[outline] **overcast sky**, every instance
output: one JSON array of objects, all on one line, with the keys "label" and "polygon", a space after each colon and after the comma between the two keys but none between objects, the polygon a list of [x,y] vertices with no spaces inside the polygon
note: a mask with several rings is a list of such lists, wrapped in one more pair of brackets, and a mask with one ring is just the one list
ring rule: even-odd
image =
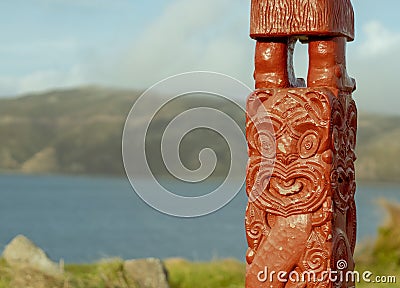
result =
[{"label": "overcast sky", "polygon": [[[254,43],[248,36],[250,0],[55,0],[0,0],[0,96],[8,96],[63,87],[93,84],[105,86],[144,89],[164,78],[179,73],[196,70],[208,70],[228,74],[252,86],[253,55]],[[399,18],[400,0],[353,0],[356,16],[357,41],[348,45],[348,68],[351,75],[357,79],[358,89],[355,95],[360,110],[400,114],[400,97],[397,71],[400,64],[400,23]],[[304,78],[307,62],[305,45],[298,45],[296,55],[296,72]]]}]

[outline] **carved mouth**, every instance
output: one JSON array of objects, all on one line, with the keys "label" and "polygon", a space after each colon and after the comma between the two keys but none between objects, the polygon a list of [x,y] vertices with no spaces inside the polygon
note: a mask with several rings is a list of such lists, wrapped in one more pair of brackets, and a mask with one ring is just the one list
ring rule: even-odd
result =
[{"label": "carved mouth", "polygon": [[258,207],[265,210],[270,213],[285,216],[295,213],[300,214],[306,211],[311,212],[316,211],[323,202],[330,188],[330,174],[326,173],[326,166],[316,161],[297,161],[286,167],[282,166],[279,162],[275,162],[275,165],[272,174],[257,172],[259,173],[249,194],[249,199]]},{"label": "carved mouth", "polygon": [[270,187],[280,194],[280,195],[287,196],[293,195],[299,193],[303,190],[304,186],[303,179],[295,178],[287,180],[282,179],[274,177],[272,177],[270,181]]}]

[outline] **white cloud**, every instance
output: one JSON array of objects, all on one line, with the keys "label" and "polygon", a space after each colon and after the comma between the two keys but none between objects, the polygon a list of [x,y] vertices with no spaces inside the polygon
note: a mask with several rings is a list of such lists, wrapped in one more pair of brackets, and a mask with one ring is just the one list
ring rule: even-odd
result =
[{"label": "white cloud", "polygon": [[[196,70],[209,70],[224,73],[235,77],[251,86],[253,69],[254,41],[249,38],[249,1],[211,0],[171,0],[161,15],[154,16],[150,25],[141,27],[141,35],[126,35],[133,40],[123,51],[118,45],[102,48],[81,54],[79,59],[64,51],[82,51],[72,40],[66,40],[59,43],[48,43],[44,46],[54,46],[53,52],[63,50],[65,55],[70,55],[72,60],[79,63],[65,72],[54,69],[40,70],[19,79],[0,77],[1,93],[15,93],[92,83],[115,86],[121,86],[144,89],[164,78],[179,73]],[[397,52],[400,44],[400,33],[389,29],[380,22],[373,21],[366,24],[359,38],[348,46],[348,66],[349,74],[357,79],[358,89],[354,95],[361,110],[387,112],[399,114],[397,107],[400,103],[396,84],[400,59]],[[295,66],[299,76],[306,77],[307,71],[307,46],[296,48]],[[40,50],[44,47],[40,43],[35,50]],[[147,17],[153,17],[150,10]],[[359,39],[365,39],[361,43]]]},{"label": "white cloud", "polygon": [[360,53],[358,55],[365,58],[370,57],[375,57],[386,54],[392,52],[398,51],[398,47],[400,43],[400,33],[392,31],[388,29],[381,23],[377,21],[371,21],[365,25],[363,31],[366,37],[366,41],[360,45],[358,49]]},{"label": "white cloud", "polygon": [[[248,13],[242,9],[250,4],[245,1],[233,2],[226,0],[177,0],[168,5],[162,15],[154,19],[153,23],[142,30],[142,36],[134,40],[128,51],[116,56],[117,61],[102,68],[103,71],[110,71],[103,76],[105,81],[114,81],[118,84],[145,88],[166,77],[179,73],[196,70],[212,70],[249,80],[251,76],[253,47],[248,35]],[[237,13],[240,8],[243,12]]]},{"label": "white cloud", "polygon": [[34,41],[26,41],[21,38],[19,42],[5,43],[0,48],[0,54],[9,56],[10,62],[7,64],[12,68],[8,69],[4,69],[6,73],[0,76],[0,96],[10,96],[22,93],[35,92],[60,87],[66,87],[74,85],[81,85],[84,81],[82,65],[75,64],[80,47],[78,42],[72,38],[60,38],[58,39],[37,39]]},{"label": "white cloud", "polygon": [[84,81],[82,76],[81,71],[79,66],[74,66],[69,72],[63,73],[60,71],[53,70],[43,71],[37,71],[20,79],[18,87],[18,93],[25,93],[29,92],[36,91],[46,90],[53,87],[69,87],[73,86],[82,85]]},{"label": "white cloud", "polygon": [[[110,43],[110,47],[100,47],[96,50],[92,49],[82,53],[82,47],[73,39],[68,39],[56,41],[37,41],[28,45],[14,45],[16,47],[0,48],[0,53],[6,49],[15,54],[27,55],[43,66],[43,61],[50,59],[56,63],[60,56],[68,58],[72,66],[79,61],[79,73],[74,72],[75,68],[65,72],[66,67],[61,67],[60,71],[52,68],[39,70],[24,76],[20,79],[14,79],[8,86],[14,86],[15,93],[25,92],[31,89],[36,91],[52,87],[69,86],[73,83],[82,83],[86,81],[103,85],[120,86],[143,89],[166,77],[179,73],[196,70],[209,70],[228,74],[252,85],[253,53],[254,42],[248,37],[249,15],[249,1],[213,0],[171,0],[165,7],[161,15],[153,18],[150,25],[143,26],[140,35],[126,35],[133,40],[123,49]],[[66,3],[66,0],[58,0],[53,3]],[[150,10],[147,17],[153,17]],[[50,0],[40,0],[50,4]],[[88,0],[84,3],[93,3]]]},{"label": "white cloud", "polygon": [[360,111],[370,111],[383,113],[400,114],[400,110],[398,108],[400,104],[398,88],[396,84],[398,81],[398,71],[400,64],[400,58],[398,52],[398,48],[400,44],[400,32],[391,31],[379,22],[374,21],[366,24],[363,30],[365,35],[365,41],[360,43],[355,42],[349,45],[348,62],[348,66],[351,76],[355,77],[357,81],[357,90],[354,94],[358,104]]},{"label": "white cloud", "polygon": [[81,67],[77,65],[72,67],[69,71],[65,72],[60,70],[39,70],[21,77],[0,77],[0,84],[2,96],[9,96],[47,90],[56,88],[61,88],[72,87],[82,85],[87,83]]}]

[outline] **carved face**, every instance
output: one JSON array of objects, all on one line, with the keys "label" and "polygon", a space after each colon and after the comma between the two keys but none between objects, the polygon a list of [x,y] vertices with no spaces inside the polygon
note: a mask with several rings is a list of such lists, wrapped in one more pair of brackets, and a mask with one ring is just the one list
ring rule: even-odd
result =
[{"label": "carved face", "polygon": [[355,151],[357,123],[357,110],[354,101],[335,101],[333,107],[334,110],[332,120],[332,139],[334,154],[336,156],[333,160],[333,167],[331,175],[331,181],[334,192],[334,199],[336,206],[342,213],[346,213],[347,209],[351,206],[349,202],[353,200],[356,187],[354,167],[354,162],[356,159]]},{"label": "carved face", "polygon": [[[329,126],[330,122],[330,100],[333,95],[327,90],[317,92],[304,89],[294,91],[282,90],[274,93],[254,94],[257,99],[249,99],[249,112],[248,125],[249,152],[250,156],[247,187],[250,199],[256,205],[268,212],[284,216],[299,213],[315,212],[320,206],[329,191],[330,167],[332,160],[332,152],[330,148]],[[267,111],[269,119],[265,116]],[[272,169],[270,163],[274,163]]]}]

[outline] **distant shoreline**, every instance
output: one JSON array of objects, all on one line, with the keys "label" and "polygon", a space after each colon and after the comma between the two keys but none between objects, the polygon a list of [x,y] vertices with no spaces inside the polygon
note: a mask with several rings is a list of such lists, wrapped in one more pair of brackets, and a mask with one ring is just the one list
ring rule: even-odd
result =
[{"label": "distant shoreline", "polygon": [[[129,178],[125,175],[105,174],[89,174],[67,173],[51,172],[41,173],[37,173],[33,172],[29,173],[21,171],[15,170],[8,170],[0,169],[0,175],[8,175],[31,176],[45,177],[47,176],[51,177],[52,176],[56,177],[91,178],[115,179],[124,180]],[[362,179],[356,180],[357,185],[374,186],[400,186],[400,180],[385,181],[381,180],[368,180]],[[222,181],[226,178],[222,177],[209,177],[206,181]],[[159,179],[166,181],[170,180],[173,181],[171,177],[162,175]],[[152,180],[152,178],[140,178],[146,180]],[[243,179],[234,179],[240,181]],[[175,181],[180,182],[179,179]]]}]

